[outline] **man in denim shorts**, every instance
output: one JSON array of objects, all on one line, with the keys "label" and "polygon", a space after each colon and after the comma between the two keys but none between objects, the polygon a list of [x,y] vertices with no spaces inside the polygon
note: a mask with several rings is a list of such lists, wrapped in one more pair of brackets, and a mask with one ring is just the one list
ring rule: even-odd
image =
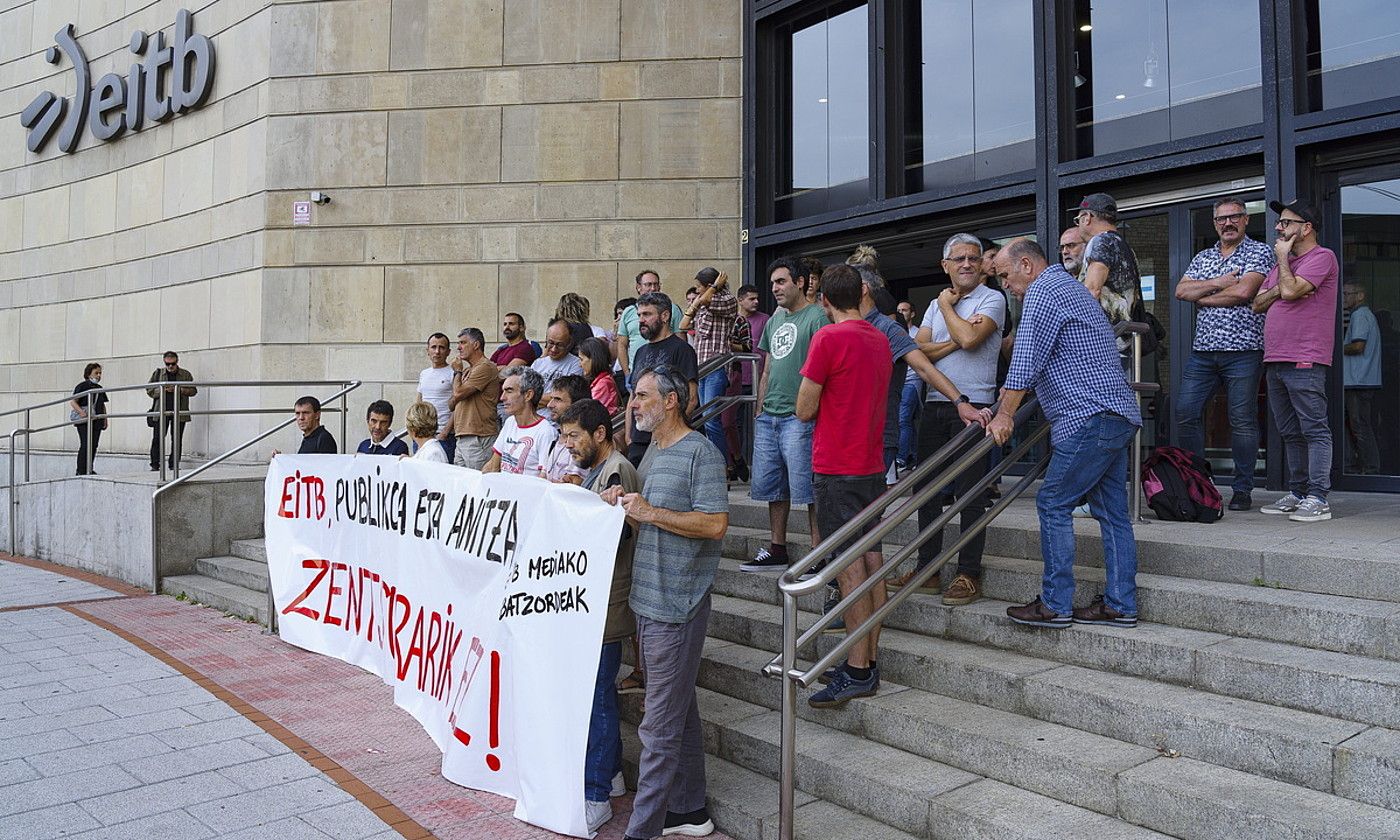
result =
[{"label": "man in denim shorts", "polygon": [[766,324],[758,347],[770,355],[758,383],[751,493],[753,500],[768,502],[771,533],[771,546],[760,550],[752,561],[740,565],[744,571],[781,571],[790,564],[787,548],[787,527],[791,504],[807,505],[813,546],[819,541],[819,529],[814,515],[811,460],[813,424],[796,418],[796,398],[811,339],[819,329],[831,323],[821,306],[809,302],[806,292],[810,278],[797,257],[780,257],[768,267],[773,293],[780,308]]}]

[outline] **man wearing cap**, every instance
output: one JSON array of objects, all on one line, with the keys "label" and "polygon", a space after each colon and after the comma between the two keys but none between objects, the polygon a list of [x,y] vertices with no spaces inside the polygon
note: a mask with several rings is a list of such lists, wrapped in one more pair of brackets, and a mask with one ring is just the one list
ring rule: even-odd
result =
[{"label": "man wearing cap", "polygon": [[[1118,215],[1115,198],[1105,193],[1087,195],[1081,202],[1074,220],[1088,241],[1079,278],[1099,302],[1113,325],[1126,321],[1145,321],[1138,265],[1134,252],[1117,228]],[[1124,350],[1124,343],[1120,341],[1120,351]]]},{"label": "man wearing cap", "polygon": [[1291,521],[1314,522],[1332,518],[1327,500],[1332,464],[1332,435],[1328,421],[1327,378],[1333,358],[1338,300],[1338,262],[1334,253],[1317,242],[1318,213],[1310,204],[1298,199],[1288,203],[1273,201],[1269,206],[1278,216],[1274,249],[1278,264],[1269,272],[1253,302],[1253,311],[1267,314],[1264,326],[1264,363],[1269,405],[1285,447],[1290,492],[1274,503],[1260,508],[1261,514],[1286,515]]},{"label": "man wearing cap", "polygon": [[1176,414],[1182,447],[1203,456],[1202,410],[1220,385],[1225,387],[1228,400],[1234,470],[1229,510],[1244,511],[1252,509],[1252,492],[1259,441],[1256,404],[1262,355],[1264,318],[1251,310],[1250,305],[1262,281],[1276,263],[1272,248],[1245,235],[1249,219],[1243,199],[1225,196],[1214,203],[1213,220],[1219,241],[1195,255],[1176,287],[1175,298],[1197,304],[1196,329],[1191,353],[1183,372]]}]

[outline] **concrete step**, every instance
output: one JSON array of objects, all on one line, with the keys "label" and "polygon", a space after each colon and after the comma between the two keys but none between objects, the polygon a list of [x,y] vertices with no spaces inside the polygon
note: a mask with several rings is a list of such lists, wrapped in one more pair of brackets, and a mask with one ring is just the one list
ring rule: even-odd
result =
[{"label": "concrete step", "polygon": [[268,620],[266,594],[199,574],[164,577],[162,581],[162,592],[176,596],[183,594],[190,600],[210,606],[241,618],[252,620],[265,625]]},{"label": "concrete step", "polygon": [[[1394,602],[1287,590],[1271,587],[1200,580],[1139,572],[1137,580],[1141,617],[1148,622],[1233,636],[1255,638],[1325,650],[1400,661],[1400,605]],[[1043,565],[1039,560],[984,556],[983,590],[988,597],[1021,604],[1040,594]],[[735,559],[732,568],[755,553],[759,544],[766,545],[766,534],[750,529],[731,528],[725,539],[724,555]],[[1103,569],[1076,565],[1076,603],[1085,604],[1103,591]],[[794,538],[793,549],[809,550],[804,537]],[[943,571],[945,581],[951,581],[955,561],[950,561]],[[900,569],[913,569],[912,560]],[[776,604],[776,582],[771,600]],[[764,575],[776,581],[777,574]]]},{"label": "concrete step", "polygon": [[[885,626],[925,636],[959,640],[1020,654],[1046,667],[1064,663],[1205,689],[1218,694],[1392,728],[1400,728],[1400,662],[1304,648],[1277,642],[1235,638],[1218,633],[1147,623],[1130,630],[1080,625],[1067,630],[1037,630],[1016,626],[1004,617],[1008,603],[986,598],[964,607],[945,607],[937,596],[915,595],[893,614]],[[716,576],[715,593],[740,598],[760,607],[752,614],[763,626],[749,629],[759,641],[734,640],[777,653],[781,642],[775,575],[740,572],[737,561],[724,559]],[[803,599],[802,629],[816,620],[821,594]]]},{"label": "concrete step", "polygon": [[198,574],[221,581],[237,585],[243,588],[264,593],[268,590],[268,565],[234,556],[220,557],[203,558],[195,560],[195,569]]},{"label": "concrete step", "polygon": [[230,553],[235,556],[263,564],[267,564],[266,543],[265,538],[243,539],[231,541]]},{"label": "concrete step", "polygon": [[[1189,688],[1034,659],[1017,654],[892,630],[882,632],[880,662],[884,678],[929,693],[948,718],[965,721],[953,736],[934,726],[929,739],[951,738],[947,752],[930,753],[921,747],[905,746],[926,757],[1100,811],[1111,798],[1112,779],[1090,768],[1072,775],[1069,792],[1042,786],[1061,782],[1065,770],[1047,771],[1053,782],[1003,777],[1003,768],[1026,764],[1016,750],[1035,755],[1041,742],[1020,745],[1012,738],[1050,724],[1054,730],[1046,739],[1068,755],[1100,755],[1133,744],[1120,758],[1181,754],[1321,791],[1340,793],[1373,804],[1389,805],[1400,776],[1400,740],[1389,730]],[[779,632],[776,612],[769,606],[716,595],[710,625],[713,647],[707,648],[702,683],[746,701],[777,708],[780,687],[757,672],[771,658],[769,641]],[[968,765],[958,752],[986,751],[988,764]],[[875,738],[868,720],[847,727]],[[828,637],[818,646],[823,652],[834,646],[837,637]],[[1350,740],[1367,733],[1353,748]]]},{"label": "concrete step", "polygon": [[[1166,840],[1164,835],[1004,784],[947,768],[906,752],[804,721],[799,723],[795,835],[800,838],[936,838],[942,840],[988,837],[1033,840],[1048,837],[1091,837],[1109,840]],[[707,731],[707,782],[710,811],[719,829],[741,840],[777,837],[777,729],[771,712],[701,689],[701,708]],[[624,752],[631,777],[640,749],[631,723],[624,724]],[[637,697],[631,696],[628,709],[635,720]]]},{"label": "concrete step", "polygon": [[[1400,603],[1400,553],[1378,554],[1373,545],[1348,546],[1336,540],[1311,539],[1305,529],[1280,527],[1291,523],[1250,523],[1251,534],[1245,535],[1207,525],[1150,520],[1135,528],[1140,572],[1247,585],[1259,583],[1282,589]],[[1040,561],[1039,528],[1030,500],[1019,500],[997,518],[987,530],[987,554]],[[731,537],[725,545],[736,544],[736,557],[747,556],[769,542],[767,505],[750,500],[745,492],[737,491],[729,493]],[[1097,523],[1092,520],[1075,520],[1078,565],[1102,567],[1102,544]],[[807,513],[798,509],[789,519],[789,545],[795,557],[809,549]],[[891,544],[902,545],[913,539],[916,529],[913,520],[899,524],[889,538]],[[739,536],[756,538],[753,544],[737,549]],[[955,524],[947,532],[950,537],[958,531]]]}]

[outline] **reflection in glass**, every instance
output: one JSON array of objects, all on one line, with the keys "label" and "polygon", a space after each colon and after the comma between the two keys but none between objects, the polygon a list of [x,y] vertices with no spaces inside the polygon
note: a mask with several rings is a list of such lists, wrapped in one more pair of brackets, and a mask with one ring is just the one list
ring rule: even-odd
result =
[{"label": "reflection in glass", "polygon": [[779,180],[777,197],[780,220],[860,203],[868,199],[870,149],[869,132],[869,36],[867,6],[861,5],[792,30],[788,43],[790,60],[790,83],[788,87],[788,178]]},{"label": "reflection in glass", "polygon": [[1307,94],[1305,108],[1313,111],[1350,105],[1396,95],[1393,81],[1400,68],[1400,4],[1392,0],[1307,0],[1302,4],[1304,20],[1302,35],[1306,57]]},{"label": "reflection in glass", "polygon": [[1341,187],[1342,222],[1343,338],[1344,433],[1342,466],[1347,474],[1400,475],[1400,381],[1400,338],[1395,317],[1400,308],[1400,179]]},{"label": "reflection in glass", "polygon": [[1077,68],[1073,89],[1075,102],[1077,158],[1099,155],[1262,122],[1259,13],[1257,3],[1234,3],[1226,9],[1211,0],[1119,0],[1090,6],[1089,0],[1076,0],[1073,20],[1073,58]]},{"label": "reflection in glass", "polygon": [[906,138],[906,189],[913,193],[1031,169],[1034,165],[1034,106],[1035,86],[1032,0],[907,0],[905,21],[907,65]]}]

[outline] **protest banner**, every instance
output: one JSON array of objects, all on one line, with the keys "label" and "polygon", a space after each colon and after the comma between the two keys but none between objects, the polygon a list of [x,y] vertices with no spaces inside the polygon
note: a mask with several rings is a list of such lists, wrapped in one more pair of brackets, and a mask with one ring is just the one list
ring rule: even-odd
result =
[{"label": "protest banner", "polygon": [[393,688],[395,702],[415,717],[444,753],[442,773],[449,781],[516,799],[514,817],[561,833],[587,838],[583,786],[587,733],[616,550],[624,513],[579,487],[520,476],[482,473],[440,464],[365,455],[279,456],[273,459],[265,484],[265,526],[268,564],[281,637],[291,644],[352,663],[381,676]]}]

